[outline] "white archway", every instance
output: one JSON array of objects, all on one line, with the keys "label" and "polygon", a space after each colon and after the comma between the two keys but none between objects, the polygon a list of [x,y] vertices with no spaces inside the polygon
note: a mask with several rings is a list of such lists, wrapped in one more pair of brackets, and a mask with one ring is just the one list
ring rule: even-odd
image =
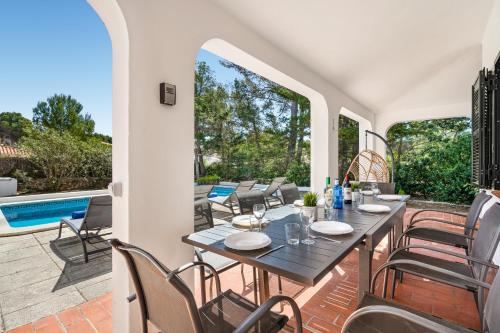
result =
[{"label": "white archway", "polygon": [[365,130],[372,131],[372,123],[367,119],[351,111],[345,107],[341,107],[340,114],[358,122],[359,124],[359,152],[365,149],[373,149],[373,144],[374,140],[372,135],[365,136]]},{"label": "white archway", "polygon": [[247,53],[235,46],[219,38],[215,38],[209,40],[202,45],[201,48],[211,52],[283,86],[288,88],[308,98],[311,104],[311,187],[313,191],[317,191],[321,190],[324,182],[324,177],[332,172],[329,169],[331,158],[328,154],[333,154],[333,150],[329,148],[321,138],[328,138],[328,126],[329,122],[328,113],[328,107],[325,99],[322,94],[276,69]]}]

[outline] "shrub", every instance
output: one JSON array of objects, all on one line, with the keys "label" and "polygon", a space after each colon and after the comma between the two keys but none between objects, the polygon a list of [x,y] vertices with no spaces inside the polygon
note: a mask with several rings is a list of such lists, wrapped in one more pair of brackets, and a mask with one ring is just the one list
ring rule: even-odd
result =
[{"label": "shrub", "polygon": [[289,182],[293,182],[299,186],[310,186],[310,164],[302,162],[293,162],[289,167],[285,175]]},{"label": "shrub", "polygon": [[217,175],[206,175],[208,176],[203,176],[198,178],[196,182],[200,185],[214,185],[219,184],[220,180],[220,177]]},{"label": "shrub", "polygon": [[84,140],[65,132],[61,134],[51,129],[45,130],[32,129],[26,136],[21,139],[21,147],[27,154],[30,161],[46,180],[47,185],[47,189],[55,191],[61,190],[62,180],[70,178],[92,178],[101,179],[109,181],[111,179],[112,167],[111,145],[104,144],[95,139],[91,138]]}]

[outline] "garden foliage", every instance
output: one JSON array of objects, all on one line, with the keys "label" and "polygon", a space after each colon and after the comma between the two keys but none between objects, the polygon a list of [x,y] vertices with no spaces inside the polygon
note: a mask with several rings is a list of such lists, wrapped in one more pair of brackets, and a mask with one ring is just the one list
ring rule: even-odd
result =
[{"label": "garden foliage", "polygon": [[463,204],[470,204],[477,190],[471,185],[471,139],[470,120],[466,118],[443,119],[408,122],[396,124],[390,128],[387,134],[387,138],[394,152],[395,177],[397,192],[403,192],[420,199]]},{"label": "garden foliage", "polygon": [[[222,65],[238,73],[238,77],[229,85],[224,85],[218,82],[214,74],[205,62],[197,63],[195,74],[195,157],[195,177],[219,174],[224,181],[238,181],[248,179],[254,179],[260,182],[269,182],[273,177],[284,176],[299,185],[310,186],[310,104],[307,98],[281,86],[241,67],[227,61],[221,61]],[[210,157],[218,161],[209,164],[206,157]]]}]

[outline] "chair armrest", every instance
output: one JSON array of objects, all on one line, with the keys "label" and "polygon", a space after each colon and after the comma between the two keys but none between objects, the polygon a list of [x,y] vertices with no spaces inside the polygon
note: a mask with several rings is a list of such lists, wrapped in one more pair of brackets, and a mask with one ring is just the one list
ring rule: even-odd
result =
[{"label": "chair armrest", "polygon": [[467,215],[459,213],[446,211],[442,210],[432,209],[423,209],[416,211],[410,218],[410,224],[417,215],[424,212],[437,212],[450,214],[463,217],[467,217]]},{"label": "chair armrest", "polygon": [[169,278],[174,275],[178,274],[190,268],[192,268],[198,266],[203,266],[209,269],[215,279],[216,283],[216,289],[217,295],[221,295],[221,285],[219,276],[215,268],[209,264],[205,262],[201,261],[194,261],[196,262],[191,262],[184,265],[172,271],[168,274],[168,278]]},{"label": "chair armrest", "polygon": [[401,251],[406,250],[414,249],[418,248],[442,253],[460,258],[469,261],[477,263],[486,266],[497,269],[499,268],[499,266],[483,260],[465,255],[451,251],[435,247],[424,245],[410,245],[401,247],[394,250],[388,257],[389,262],[395,254]]},{"label": "chair armrest", "polygon": [[296,332],[302,333],[302,320],[300,311],[298,306],[296,302],[290,297],[282,295],[278,295],[272,297],[254,311],[243,321],[240,324],[232,333],[242,333],[246,332],[250,329],[266,314],[270,311],[273,306],[280,302],[284,301],[290,304],[292,308],[296,323]]},{"label": "chair armrest", "polygon": [[441,223],[455,226],[460,227],[466,229],[475,229],[473,228],[467,227],[466,225],[449,221],[447,220],[436,218],[431,217],[427,218],[421,218],[411,221],[408,227],[409,228],[413,227],[416,223],[425,221],[429,221]]},{"label": "chair armrest", "polygon": [[351,325],[366,315],[381,314],[391,315],[405,321],[419,325],[427,330],[438,333],[460,333],[456,330],[413,313],[406,310],[384,305],[372,305],[357,310],[350,315],[345,322],[341,331],[343,333],[349,333]]},{"label": "chair armrest", "polygon": [[[424,228],[420,227],[411,227],[413,228],[409,228],[406,230],[400,235],[395,243],[396,245],[396,247],[400,247],[401,241],[404,237],[416,230],[420,229],[424,229],[425,227]],[[438,230],[441,232],[456,235],[465,239],[472,240],[474,240],[474,237],[467,235],[463,234],[459,234],[445,230]],[[412,235],[408,236],[411,237],[411,236]]]},{"label": "chair armrest", "polygon": [[417,261],[413,260],[405,259],[399,259],[395,260],[389,261],[384,264],[380,266],[374,274],[370,286],[370,291],[373,295],[375,287],[375,282],[380,273],[385,270],[400,265],[411,265],[430,270],[453,277],[460,279],[478,287],[489,289],[491,285],[477,279],[448,270],[442,268]]}]

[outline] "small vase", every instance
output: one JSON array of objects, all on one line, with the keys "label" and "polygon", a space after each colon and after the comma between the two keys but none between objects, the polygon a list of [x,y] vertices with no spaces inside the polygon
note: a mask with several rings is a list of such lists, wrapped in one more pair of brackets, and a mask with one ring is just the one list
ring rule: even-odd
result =
[{"label": "small vase", "polygon": [[317,210],[318,212],[316,205],[315,207],[311,207],[305,206],[302,209],[303,215],[313,219],[313,221],[316,221],[317,219]]}]

